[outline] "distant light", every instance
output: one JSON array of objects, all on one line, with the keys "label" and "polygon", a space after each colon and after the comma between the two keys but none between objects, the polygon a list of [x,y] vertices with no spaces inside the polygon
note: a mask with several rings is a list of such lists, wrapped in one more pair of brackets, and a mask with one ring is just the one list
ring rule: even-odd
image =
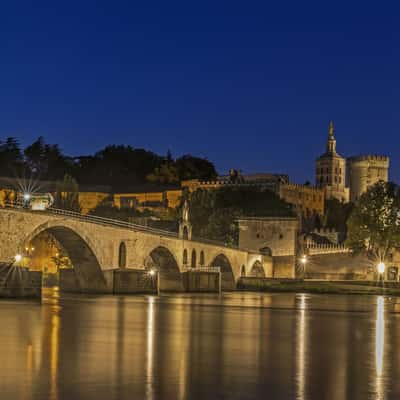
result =
[{"label": "distant light", "polygon": [[26,201],[29,201],[31,197],[32,196],[28,193],[26,193],[23,195],[23,199]]},{"label": "distant light", "polygon": [[156,271],[153,269],[152,268],[149,272],[150,275],[153,276],[155,275]]},{"label": "distant light", "polygon": [[18,254],[16,256],[15,254],[14,260],[15,258],[15,262],[20,262],[22,259],[22,255]]},{"label": "distant light", "polygon": [[385,271],[385,264],[382,262],[381,262],[377,265],[377,269],[379,274],[383,274]]},{"label": "distant light", "polygon": [[307,262],[307,257],[308,256],[304,255],[301,257],[301,262],[304,264],[308,263]]}]

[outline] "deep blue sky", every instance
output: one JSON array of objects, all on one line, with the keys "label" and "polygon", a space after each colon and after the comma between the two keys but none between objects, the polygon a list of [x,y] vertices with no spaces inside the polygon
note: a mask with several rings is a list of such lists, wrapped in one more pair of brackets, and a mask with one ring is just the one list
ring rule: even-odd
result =
[{"label": "deep blue sky", "polygon": [[109,143],[124,143],[147,148],[163,154],[170,148],[174,156],[189,153],[207,157],[214,162],[221,173],[233,166],[247,172],[283,172],[299,183],[314,178],[314,160],[324,150],[329,119],[334,119],[339,152],[346,156],[361,153],[386,153],[392,158],[391,177],[400,182],[400,103],[399,10],[388,6],[388,2],[367,2],[245,1],[111,1],[90,0],[72,1],[21,1],[1,1],[0,10],[0,137],[16,135],[25,145],[41,134],[51,143],[59,143],[67,154],[82,154],[94,151]]}]

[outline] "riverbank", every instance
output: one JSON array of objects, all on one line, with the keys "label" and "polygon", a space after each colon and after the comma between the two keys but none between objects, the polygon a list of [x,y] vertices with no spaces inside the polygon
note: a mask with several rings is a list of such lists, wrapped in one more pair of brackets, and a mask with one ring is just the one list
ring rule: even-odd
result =
[{"label": "riverbank", "polygon": [[399,283],[389,282],[383,284],[376,282],[350,281],[333,281],[299,280],[285,280],[258,278],[241,278],[238,283],[238,290],[245,291],[274,292],[298,292],[324,294],[346,294],[369,295],[383,295],[400,296],[400,287]]}]

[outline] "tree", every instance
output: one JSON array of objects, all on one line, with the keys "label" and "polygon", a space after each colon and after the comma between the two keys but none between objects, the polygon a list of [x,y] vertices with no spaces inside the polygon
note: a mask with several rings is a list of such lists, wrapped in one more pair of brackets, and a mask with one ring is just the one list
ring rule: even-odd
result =
[{"label": "tree", "polygon": [[58,208],[71,211],[80,212],[81,208],[79,202],[79,187],[75,179],[70,176],[66,174],[64,177],[63,181],[58,181],[56,185],[56,191],[55,206]]},{"label": "tree", "polygon": [[325,227],[335,229],[336,231],[346,233],[347,229],[347,222],[350,215],[353,207],[353,203],[345,203],[340,201],[336,199],[330,199],[325,201]]},{"label": "tree", "polygon": [[179,180],[188,180],[192,179],[207,180],[215,180],[217,176],[217,173],[214,165],[208,160],[204,158],[195,157],[190,155],[185,155],[177,159],[175,163]]},{"label": "tree", "polygon": [[193,228],[193,235],[199,237],[207,238],[220,241],[230,245],[238,244],[238,230],[237,219],[242,216],[294,216],[290,206],[270,191],[257,188],[235,187],[228,187],[217,190],[209,190],[199,189],[192,193],[190,199],[190,217]]},{"label": "tree", "polygon": [[88,213],[92,215],[106,218],[119,220],[127,222],[133,222],[134,218],[143,217],[148,217],[153,214],[149,211],[141,212],[132,208],[125,207],[119,208],[113,205],[108,201],[103,201],[95,208]]},{"label": "tree", "polygon": [[93,156],[78,157],[75,159],[74,174],[80,183],[85,183],[105,185],[111,186],[115,191],[126,190],[129,185],[136,185],[146,183],[146,177],[163,164],[164,158],[152,152],[141,149],[135,149],[131,146],[117,145],[111,145],[98,152]]},{"label": "tree", "polygon": [[66,173],[71,172],[72,168],[72,163],[69,157],[65,156],[57,144],[46,144],[43,137],[40,137],[24,150],[25,163],[29,171],[43,179],[62,179]]},{"label": "tree", "polygon": [[36,173],[40,173],[46,169],[47,171],[47,166],[45,166],[46,161],[45,158],[45,143],[43,137],[39,137],[39,138],[24,150],[25,160],[27,165],[31,172]]},{"label": "tree", "polygon": [[179,184],[179,179],[176,167],[172,164],[167,163],[163,163],[160,167],[155,168],[154,172],[147,176],[147,180],[152,183],[169,184]]},{"label": "tree", "polygon": [[384,262],[392,251],[400,247],[400,198],[399,189],[394,183],[387,183],[380,181],[370,188],[363,194],[355,205],[353,210],[347,223],[348,235],[346,245],[356,253],[366,252],[369,257],[377,262]]},{"label": "tree", "polygon": [[0,168],[3,175],[10,176],[17,175],[21,170],[23,166],[23,158],[21,150],[17,139],[12,137],[8,137],[5,141],[0,141]]}]

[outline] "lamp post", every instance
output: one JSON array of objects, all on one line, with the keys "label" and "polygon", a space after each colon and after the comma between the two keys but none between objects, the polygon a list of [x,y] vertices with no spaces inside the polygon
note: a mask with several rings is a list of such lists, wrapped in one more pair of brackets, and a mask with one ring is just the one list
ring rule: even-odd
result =
[{"label": "lamp post", "polygon": [[304,254],[301,258],[300,261],[303,266],[303,276],[305,279],[306,273],[306,266],[308,259],[307,260],[307,255]]},{"label": "lamp post", "polygon": [[158,296],[160,293],[160,288],[159,275],[159,271],[153,268],[154,269],[150,269],[149,273],[152,278],[155,277],[156,281],[156,292]]},{"label": "lamp post", "polygon": [[382,283],[383,285],[384,281],[384,275],[386,267],[384,263],[382,261],[378,263],[377,268],[378,274],[378,278]]}]

